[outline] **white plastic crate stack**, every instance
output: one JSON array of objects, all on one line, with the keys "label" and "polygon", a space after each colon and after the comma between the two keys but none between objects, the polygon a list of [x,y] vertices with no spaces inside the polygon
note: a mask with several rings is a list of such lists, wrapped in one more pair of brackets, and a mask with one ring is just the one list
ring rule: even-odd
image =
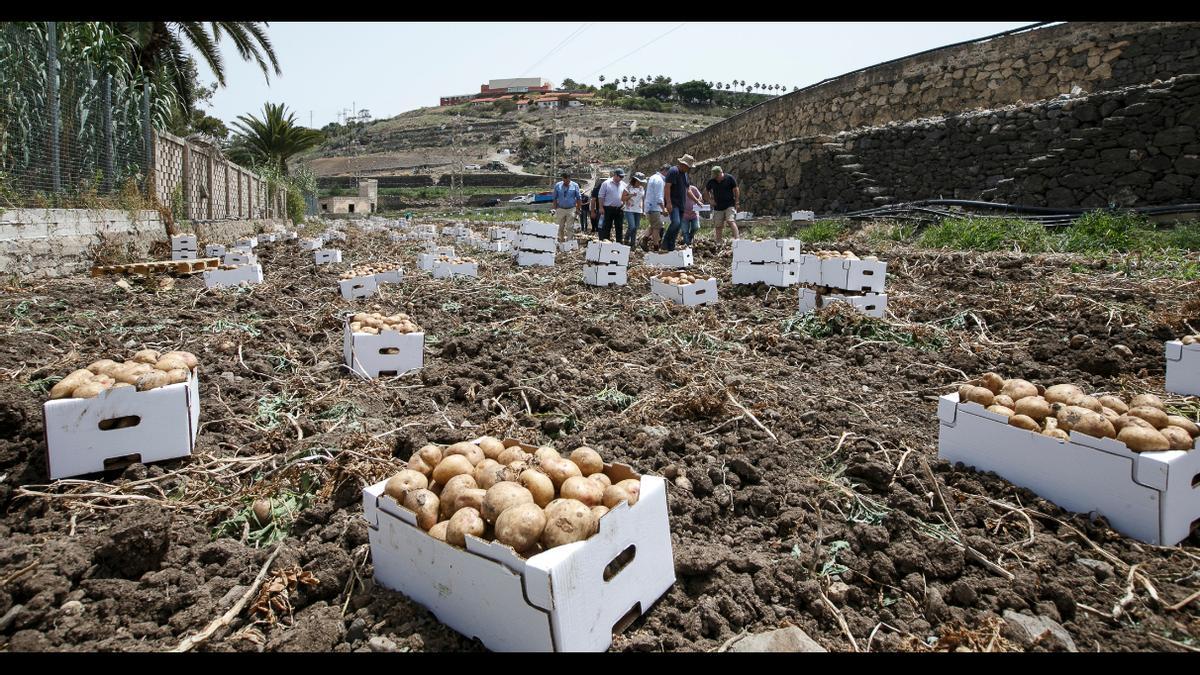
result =
[{"label": "white plastic crate stack", "polygon": [[44,405],[44,415],[48,473],[51,480],[103,471],[112,464],[147,463],[189,456],[193,451],[199,428],[200,400],[198,385],[198,368],[193,368],[188,381],[143,391],[133,387],[119,387],[106,390],[93,398],[66,398],[47,401]]},{"label": "white plastic crate stack", "polygon": [[566,252],[576,250],[578,250],[579,246],[578,240],[572,237],[558,243],[558,248],[559,252]]},{"label": "white plastic crate stack", "polygon": [[314,252],[314,260],[317,265],[329,264],[342,262],[342,253],[340,249],[321,249]]},{"label": "white plastic crate stack", "polygon": [[738,239],[733,241],[732,272],[732,282],[736,285],[762,283],[782,287],[792,286],[800,283],[800,241],[785,239],[772,239],[760,241]]},{"label": "white plastic crate stack", "polygon": [[349,370],[363,378],[372,379],[384,376],[396,376],[423,367],[424,332],[402,333],[388,330],[375,334],[354,331],[351,327],[353,313],[344,315],[344,363]]},{"label": "white plastic crate stack", "polygon": [[689,247],[661,253],[656,253],[648,252],[644,255],[643,262],[646,266],[654,268],[677,269],[683,269],[694,265],[693,250]]},{"label": "white plastic crate stack", "polygon": [[517,266],[554,266],[558,228],[554,223],[544,223],[532,220],[521,221],[516,247]]},{"label": "white plastic crate stack", "polygon": [[483,244],[482,249],[489,252],[504,252],[512,250],[512,244],[516,235],[516,231],[511,229],[492,226],[488,228],[487,234],[488,240]]},{"label": "white plastic crate stack", "polygon": [[1166,378],[1165,389],[1172,393],[1191,396],[1200,396],[1200,341],[1187,338],[1183,340],[1169,341],[1165,343],[1166,357]]},{"label": "white plastic crate stack", "polygon": [[622,244],[606,241],[589,241],[585,254],[584,283],[595,286],[627,286],[627,270],[630,251],[630,247]]},{"label": "white plastic crate stack", "polygon": [[171,238],[171,260],[193,260],[198,259],[198,244],[196,235],[173,235]]},{"label": "white plastic crate stack", "polygon": [[1117,439],[1092,437],[1072,429],[1068,442],[1013,426],[1004,415],[994,413],[975,402],[961,402],[956,392],[939,399],[939,458],[961,463],[981,472],[993,471],[1011,483],[1030,490],[1065,509],[1080,513],[1096,513],[1105,517],[1116,531],[1152,545],[1171,546],[1187,538],[1200,515],[1200,492],[1192,483],[1200,472],[1200,438],[1191,450],[1134,452]]},{"label": "white plastic crate stack", "polygon": [[[605,464],[603,472],[614,483],[634,477],[640,481],[640,497],[633,506],[622,500],[599,520],[598,531],[587,539],[559,546],[524,559],[509,546],[467,535],[463,549],[434,538],[416,524],[416,514],[385,494],[386,480],[363,489],[363,505],[376,581],[383,587],[402,593],[431,611],[444,624],[468,637],[476,637],[491,651],[600,652],[610,648],[615,634],[620,634],[669,590],[675,581],[665,479],[638,473],[623,464]],[[538,448],[509,440],[503,442],[506,447],[518,445],[531,454]]]},{"label": "white plastic crate stack", "polygon": [[844,302],[873,318],[883,318],[887,307],[887,295],[884,291],[886,278],[886,263],[870,257],[865,259],[827,252],[817,254],[805,253],[800,256],[799,274],[802,285],[799,291],[799,312],[806,313],[832,302]]},{"label": "white plastic crate stack", "polygon": [[425,252],[418,255],[418,268],[427,272],[432,272],[435,260],[445,257],[446,258],[454,257],[456,255],[454,247],[450,246],[441,246],[430,242],[426,244]]}]

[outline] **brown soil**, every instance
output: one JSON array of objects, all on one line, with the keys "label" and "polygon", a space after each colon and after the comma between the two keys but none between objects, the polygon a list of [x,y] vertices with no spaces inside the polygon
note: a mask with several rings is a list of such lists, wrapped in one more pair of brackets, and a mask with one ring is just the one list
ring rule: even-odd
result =
[{"label": "brown soil", "polygon": [[[434,280],[414,269],[416,249],[353,233],[342,247],[346,263],[402,261],[408,278],[367,301],[345,302],[336,293],[337,266],[317,268],[290,243],[261,247],[266,283],[247,291],[206,292],[199,277],[180,279],[168,290],[83,277],[11,286],[0,300],[6,327],[0,339],[0,650],[167,650],[202,630],[242,598],[276,547],[254,548],[246,535],[213,538],[213,528],[254,501],[316,482],[314,503],[299,514],[270,569],[301,568],[319,583],[297,585],[278,623],[260,623],[245,609],[197,650],[366,650],[371,637],[387,637],[401,650],[479,650],[403,596],[375,587],[359,491],[400,468],[400,459],[428,441],[449,442],[486,433],[567,448],[586,443],[645,472],[667,476],[677,583],[614,643],[614,650],[711,650],[738,634],[796,624],[830,650],[1062,649],[1056,639],[1024,640],[999,617],[1008,609],[1058,620],[1081,650],[1194,650],[1200,603],[1166,609],[1195,591],[1200,567],[1194,539],[1174,548],[1143,545],[995,477],[952,467],[936,458],[936,397],[988,369],[1048,384],[1065,380],[1096,389],[1162,392],[1162,341],[1200,324],[1197,283],[1129,278],[1067,256],[940,253],[889,247],[872,250],[889,262],[889,322],[880,323],[825,309],[817,326],[839,326],[842,334],[810,338],[793,321],[795,291],[729,285],[729,253],[705,241],[695,247],[699,270],[718,276],[720,304],[688,310],[651,297],[638,253],[626,288],[596,289],[582,285],[581,252],[560,255],[558,268],[518,270],[506,254],[484,255],[480,279]],[[202,427],[193,458],[47,484],[38,380],[142,347],[193,350],[201,359]],[[341,312],[353,308],[409,312],[427,331],[426,367],[398,379],[365,383],[341,371]],[[970,545],[991,567],[963,552]]]}]

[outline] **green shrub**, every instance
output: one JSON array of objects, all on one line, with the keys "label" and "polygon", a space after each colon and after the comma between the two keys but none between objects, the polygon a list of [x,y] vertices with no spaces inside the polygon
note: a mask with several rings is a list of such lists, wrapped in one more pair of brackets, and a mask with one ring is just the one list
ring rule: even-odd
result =
[{"label": "green shrub", "polygon": [[1132,212],[1093,211],[1083,215],[1062,231],[1062,250],[1070,252],[1085,253],[1126,252],[1146,251],[1155,249],[1160,238],[1154,227],[1145,216]]},{"label": "green shrub", "polygon": [[286,194],[287,217],[294,223],[299,223],[304,222],[307,212],[307,205],[303,196],[297,189],[290,189]]},{"label": "green shrub", "polygon": [[1017,249],[1027,252],[1041,252],[1052,250],[1052,239],[1042,224],[1017,219],[977,218],[966,217],[945,219],[927,228],[919,238],[921,245],[933,248],[945,248],[965,250],[991,251]]}]

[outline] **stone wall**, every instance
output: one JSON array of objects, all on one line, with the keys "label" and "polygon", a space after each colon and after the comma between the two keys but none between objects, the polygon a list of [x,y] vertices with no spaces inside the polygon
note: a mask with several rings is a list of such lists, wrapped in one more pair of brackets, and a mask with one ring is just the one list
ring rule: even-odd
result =
[{"label": "stone wall", "polygon": [[1200,200],[1200,75],[1182,75],[1162,83],[1140,85],[1089,95],[863,128],[837,134],[802,137],[739,151],[699,163],[693,174],[695,182],[706,182],[714,162],[737,177],[742,186],[742,208],[759,214],[784,214],[801,208],[828,214],[865,209],[884,204],[930,198],[970,199],[1055,207],[1091,207],[1178,203]]},{"label": "stone wall", "polygon": [[[133,259],[152,260],[151,251],[169,250],[169,237],[157,211],[145,210],[134,213],[117,210],[51,209],[11,209],[0,211],[0,274],[21,276],[54,277],[86,272],[92,266],[95,254],[102,249],[111,252],[119,251]],[[288,221],[282,220],[257,219],[253,220],[229,220],[195,223],[183,229],[197,233],[201,246],[207,243],[231,243],[235,238],[267,229],[281,229]]]},{"label": "stone wall", "polygon": [[637,159],[636,168],[647,172],[686,153],[701,161],[790,138],[817,136],[917,119],[1051,99],[1078,86],[1084,93],[1110,90],[1200,71],[1200,22],[1072,22],[938,49],[867,68],[768,101]]},{"label": "stone wall", "polygon": [[[511,173],[482,173],[480,174],[461,174],[462,185],[466,187],[518,187],[545,186],[548,190],[556,180],[547,176],[515,174]],[[450,185],[451,173],[441,174],[437,182],[438,186],[446,187]]]}]

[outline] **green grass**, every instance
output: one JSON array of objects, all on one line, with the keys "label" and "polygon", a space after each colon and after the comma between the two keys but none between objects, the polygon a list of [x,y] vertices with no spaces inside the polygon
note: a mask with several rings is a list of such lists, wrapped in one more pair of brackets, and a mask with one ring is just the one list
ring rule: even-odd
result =
[{"label": "green grass", "polygon": [[1051,250],[1051,236],[1043,225],[1016,219],[974,218],[956,218],[944,220],[925,229],[918,239],[920,245],[932,248],[946,248],[962,250],[993,251],[1015,249],[1031,253]]},{"label": "green grass", "polygon": [[223,318],[220,318],[205,328],[205,332],[218,333],[231,330],[243,331],[252,337],[258,337],[261,333],[250,323],[241,323]]},{"label": "green grass", "polygon": [[827,242],[836,242],[847,230],[847,222],[840,220],[818,220],[808,225],[798,228],[792,238],[808,243]]}]

